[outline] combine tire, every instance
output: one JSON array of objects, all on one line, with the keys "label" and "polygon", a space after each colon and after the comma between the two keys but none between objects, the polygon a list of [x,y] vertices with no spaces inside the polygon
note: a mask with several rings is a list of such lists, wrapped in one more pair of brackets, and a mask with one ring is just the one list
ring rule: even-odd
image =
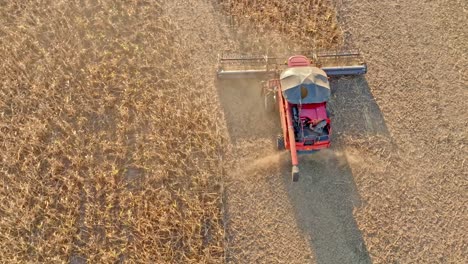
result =
[{"label": "combine tire", "polygon": [[264,107],[266,111],[266,112],[271,113],[276,112],[276,105],[277,107],[276,101],[273,95],[273,94],[269,93],[271,94],[265,94],[264,97]]},{"label": "combine tire", "polygon": [[277,148],[280,152],[281,151],[285,149],[285,143],[283,135],[279,135],[277,138]]},{"label": "combine tire", "polygon": [[293,182],[297,182],[299,179],[299,168],[297,166],[293,166],[292,169],[292,180]]}]

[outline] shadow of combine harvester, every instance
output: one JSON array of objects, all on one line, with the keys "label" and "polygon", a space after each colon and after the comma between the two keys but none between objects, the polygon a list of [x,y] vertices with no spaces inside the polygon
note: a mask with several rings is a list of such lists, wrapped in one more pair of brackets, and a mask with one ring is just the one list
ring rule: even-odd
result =
[{"label": "shadow of combine harvester", "polygon": [[[334,133],[332,140],[332,147],[324,153],[318,152],[301,161],[302,171],[301,184],[290,184],[288,179],[284,176],[284,185],[295,211],[297,223],[307,238],[310,245],[314,252],[317,263],[372,263],[371,259],[361,232],[353,215],[354,208],[360,207],[362,203],[354,178],[352,171],[345,154],[346,145],[344,137],[359,138],[365,138],[375,136],[389,137],[389,133],[382,114],[374,98],[364,77],[360,76],[356,78],[344,78],[332,80],[332,96],[330,103]],[[283,175],[287,175],[289,169],[288,164],[284,164],[281,169]]]},{"label": "shadow of combine harvester", "polygon": [[[287,177],[283,177],[283,185],[295,210],[296,218],[298,225],[309,240],[309,244],[315,253],[315,257],[318,263],[367,263],[371,262],[364,240],[353,215],[353,208],[360,206],[361,200],[356,188],[352,172],[344,155],[336,153],[343,153],[344,146],[341,139],[343,135],[356,136],[389,135],[381,112],[371,93],[366,80],[363,76],[336,78],[330,80],[332,91],[328,106],[333,126],[332,149],[315,153],[299,158],[301,162],[301,182],[297,184],[291,184]],[[244,141],[269,142],[281,131],[279,118],[271,115],[263,109],[264,101],[262,94],[262,82],[265,78],[251,78],[257,76],[249,74],[249,78],[239,78],[217,81],[219,94],[224,111],[232,144]],[[289,165],[286,161],[278,165],[282,175],[288,175]],[[334,145],[335,140],[338,144]]]}]

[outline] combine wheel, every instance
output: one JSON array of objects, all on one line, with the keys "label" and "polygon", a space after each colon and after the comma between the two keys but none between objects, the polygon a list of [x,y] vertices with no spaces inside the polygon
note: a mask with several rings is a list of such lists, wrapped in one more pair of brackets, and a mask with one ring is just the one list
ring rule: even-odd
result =
[{"label": "combine wheel", "polygon": [[276,109],[277,104],[274,95],[271,93],[266,93],[268,94],[264,94],[264,107],[266,111],[270,113],[275,112],[277,108]]},{"label": "combine wheel", "polygon": [[297,182],[299,179],[299,170],[298,166],[293,166],[292,169],[292,180],[293,182]]},{"label": "combine wheel", "polygon": [[278,135],[277,140],[277,148],[280,152],[281,151],[285,149],[285,143],[283,135]]}]

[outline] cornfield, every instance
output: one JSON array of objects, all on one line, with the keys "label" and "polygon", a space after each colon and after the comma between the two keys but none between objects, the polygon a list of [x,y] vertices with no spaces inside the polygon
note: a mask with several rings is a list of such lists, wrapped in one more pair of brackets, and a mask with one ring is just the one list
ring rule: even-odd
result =
[{"label": "cornfield", "polygon": [[221,3],[222,8],[230,18],[230,22],[234,28],[248,35],[249,42],[245,43],[245,50],[253,51],[291,52],[291,50],[314,49],[324,49],[337,48],[341,46],[343,42],[341,29],[337,22],[335,10],[330,2],[326,0],[311,0],[289,1],[272,0],[260,1],[252,1],[238,0],[234,1],[226,0],[217,0]]},{"label": "cornfield", "polygon": [[[378,263],[415,262],[466,263],[466,154],[466,112],[464,64],[463,4],[426,1],[379,2],[311,0],[282,1],[278,0],[121,0],[0,0],[0,263],[168,263],[279,262],[298,263],[358,258]],[[224,48],[247,53],[290,53],[297,50],[341,48],[345,42],[363,48],[370,71],[366,78],[336,80],[331,102],[335,135],[333,152],[321,152],[322,159],[303,163],[311,174],[299,185],[286,184],[284,168],[290,166],[279,154],[270,155],[270,140],[275,128],[260,110],[256,90],[217,90],[214,84],[216,56]],[[349,200],[345,189],[355,189],[361,198]],[[251,81],[238,86],[256,86]]]},{"label": "cornfield", "polygon": [[157,1],[43,1],[30,0],[0,2],[0,152],[0,257],[4,263],[85,263],[137,262],[148,263],[178,263],[221,262],[223,257],[223,225],[221,215],[221,173],[220,148],[223,137],[215,125],[218,117],[204,108],[212,91],[205,91],[186,68],[187,51],[178,48],[177,40],[173,38],[175,29]]}]

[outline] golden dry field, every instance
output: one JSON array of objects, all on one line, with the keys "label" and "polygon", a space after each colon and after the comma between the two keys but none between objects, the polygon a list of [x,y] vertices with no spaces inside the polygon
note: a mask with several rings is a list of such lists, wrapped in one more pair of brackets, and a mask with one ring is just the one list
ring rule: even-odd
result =
[{"label": "golden dry field", "polygon": [[251,45],[261,39],[261,43],[268,47],[262,47],[264,52],[269,48],[274,52],[283,51],[284,45],[277,47],[278,37],[294,48],[323,49],[328,49],[340,46],[343,40],[341,30],[336,18],[336,12],[331,2],[327,0],[309,0],[289,1],[271,0],[259,1],[237,0],[233,1],[229,0],[217,0],[229,17],[233,27],[244,31],[255,32],[254,36],[249,36]]},{"label": "golden dry field", "polygon": [[[408,263],[468,263],[468,175],[465,162],[468,155],[467,90],[467,5],[464,1],[425,1],[299,0],[155,0],[24,0],[0,1],[0,263]],[[278,153],[273,148],[278,129],[277,117],[267,116],[262,109],[259,82],[255,80],[226,82],[216,80],[217,55],[224,50],[261,53],[287,53],[293,50],[338,49],[345,47],[360,48],[370,69],[365,77],[333,79],[330,106],[334,131],[332,148],[300,159],[301,177],[299,184],[290,182],[290,164],[288,153]]]},{"label": "golden dry field", "polygon": [[108,263],[180,263],[221,262],[223,255],[223,229],[221,210],[221,163],[219,159],[222,137],[216,127],[219,112],[209,99],[215,91],[206,89],[194,77],[186,59],[190,54],[175,37],[176,29],[158,1],[0,1],[0,157],[0,263]]}]

